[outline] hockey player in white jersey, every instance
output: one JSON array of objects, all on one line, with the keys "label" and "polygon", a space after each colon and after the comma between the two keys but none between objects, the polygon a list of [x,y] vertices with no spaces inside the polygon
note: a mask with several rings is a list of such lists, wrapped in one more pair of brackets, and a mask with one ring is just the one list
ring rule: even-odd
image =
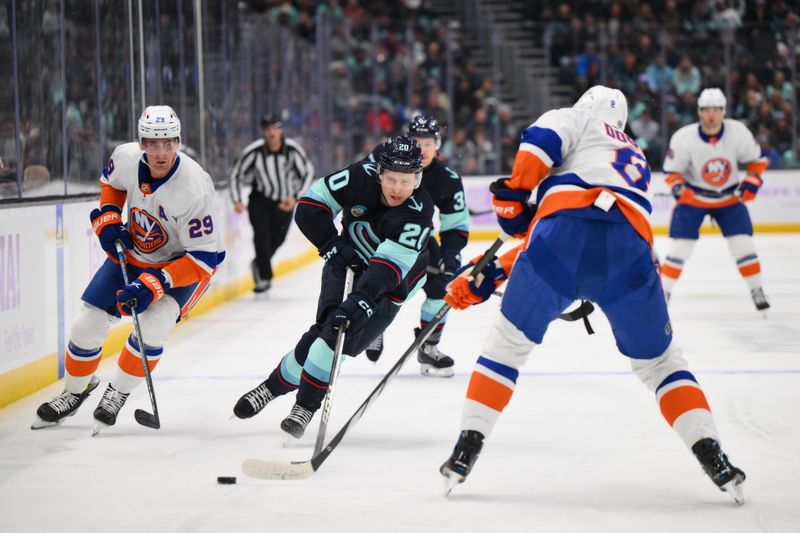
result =
[{"label": "hockey player in white jersey", "polygon": [[[740,272],[748,287],[757,310],[765,312],[770,306],[762,289],[761,268],[753,240],[753,226],[745,203],[754,200],[763,182],[761,177],[768,164],[751,132],[739,121],[725,118],[726,98],[719,88],[704,89],[698,99],[699,122],[680,128],[672,137],[663,167],[667,181],[677,202],[672,214],[669,232],[672,242],[662,266],[662,282],[668,299],[699,237],[699,229],[706,215],[711,216],[719,226]],[[746,164],[746,175],[740,182],[739,163]]]},{"label": "hockey player in white jersey", "polygon": [[[90,219],[103,249],[109,256],[92,278],[82,296],[83,304],[73,323],[66,352],[64,392],[39,407],[32,429],[57,425],[74,414],[86,398],[100,383],[95,373],[101,358],[101,346],[111,327],[133,308],[138,313],[143,341],[131,333],[119,356],[117,370],[93,414],[96,421],[95,433],[106,426],[114,425],[118,414],[131,392],[144,380],[143,351],[151,372],[159,361],[168,335],[178,320],[187,314],[208,287],[211,277],[224,257],[215,225],[213,182],[201,166],[180,150],[182,129],[177,115],[169,106],[148,106],[138,121],[138,141],[120,145],[114,151],[101,177],[100,206],[91,212]],[[117,239],[126,246],[126,261],[131,283],[125,286],[115,247]],[[127,202],[127,225],[121,218]]]},{"label": "hockey player in white jersey", "polygon": [[[548,111],[523,132],[511,177],[492,184],[493,202],[503,232],[526,238],[525,243],[487,266],[473,279],[461,273],[450,283],[445,301],[457,310],[487,300],[497,286],[508,278],[499,316],[491,327],[471,377],[461,423],[461,433],[450,458],[439,469],[448,481],[448,490],[466,478],[505,406],[511,399],[519,372],[533,347],[541,343],[549,324],[577,299],[596,301],[610,322],[619,350],[630,359],[633,371],[654,394],[663,415],[718,487],[730,491],[741,503],[744,472],[730,464],[719,445],[719,437],[709,405],[702,390],[672,338],[671,325],[652,250],[650,186],[650,169],[637,143],[623,132],[627,118],[627,102],[621,91],[597,85],[588,90],[573,107]],[[534,190],[536,208],[530,207],[529,198]]]}]

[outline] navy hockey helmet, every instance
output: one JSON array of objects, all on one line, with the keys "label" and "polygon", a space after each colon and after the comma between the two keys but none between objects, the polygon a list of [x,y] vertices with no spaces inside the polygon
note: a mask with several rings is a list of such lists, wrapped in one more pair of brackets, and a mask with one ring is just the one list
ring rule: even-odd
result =
[{"label": "navy hockey helmet", "polygon": [[436,150],[440,149],[441,145],[441,136],[438,121],[433,116],[418,115],[408,124],[408,136],[420,138],[434,138],[436,143]]},{"label": "navy hockey helmet", "polygon": [[417,141],[409,137],[401,136],[393,136],[384,143],[382,152],[378,162],[378,173],[380,182],[380,175],[386,170],[397,171],[395,172],[415,174],[415,188],[418,188],[421,182],[423,169],[422,162],[422,151]]}]

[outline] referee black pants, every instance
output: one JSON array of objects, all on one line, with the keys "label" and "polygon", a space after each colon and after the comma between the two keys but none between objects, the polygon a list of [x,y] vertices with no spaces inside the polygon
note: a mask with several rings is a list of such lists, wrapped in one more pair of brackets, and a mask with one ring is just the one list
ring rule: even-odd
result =
[{"label": "referee black pants", "polygon": [[293,211],[285,212],[277,207],[279,202],[269,199],[259,192],[255,190],[250,194],[248,207],[249,217],[252,226],[255,251],[255,260],[261,279],[271,280],[273,276],[271,260],[276,251],[284,241],[292,220]]}]

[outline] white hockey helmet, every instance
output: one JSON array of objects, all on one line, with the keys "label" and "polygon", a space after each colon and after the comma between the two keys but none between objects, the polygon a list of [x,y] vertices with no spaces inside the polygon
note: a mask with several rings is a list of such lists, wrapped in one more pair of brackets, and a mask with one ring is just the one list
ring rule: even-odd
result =
[{"label": "white hockey helmet", "polygon": [[143,139],[165,139],[178,138],[180,141],[181,133],[181,125],[176,113],[171,107],[163,105],[147,106],[138,121],[138,132],[139,142]]},{"label": "white hockey helmet", "polygon": [[619,130],[624,130],[627,121],[628,111],[627,101],[624,95],[619,89],[615,89],[600,85],[596,85],[587,90],[574,105],[573,108],[592,113]]},{"label": "white hockey helmet", "polygon": [[726,109],[726,98],[723,92],[718,88],[708,88],[703,90],[697,100],[698,110],[709,107],[718,107],[724,110]]}]

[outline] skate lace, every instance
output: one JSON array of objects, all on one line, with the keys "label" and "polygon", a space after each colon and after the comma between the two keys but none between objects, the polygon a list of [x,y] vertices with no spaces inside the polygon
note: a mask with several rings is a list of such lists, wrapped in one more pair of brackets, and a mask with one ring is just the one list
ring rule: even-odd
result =
[{"label": "skate lace", "polygon": [[112,388],[106,390],[100,402],[99,407],[111,413],[118,413],[123,406],[129,394],[121,393]]},{"label": "skate lace", "polygon": [[730,475],[732,470],[725,455],[718,447],[714,446],[706,451],[700,459],[705,468],[711,473],[715,481],[716,481]]},{"label": "skate lace", "polygon": [[305,428],[308,424],[313,416],[313,412],[308,410],[301,406],[294,405],[290,414],[287,418],[295,421],[302,425]]},{"label": "skate lace", "polygon": [[757,288],[759,289],[753,289],[751,292],[752,297],[755,302],[760,304],[766,302],[766,298],[764,294],[763,289]]},{"label": "skate lace", "polygon": [[431,344],[424,344],[423,349],[424,353],[432,359],[438,361],[445,357],[445,354],[438,349],[437,345]]},{"label": "skate lace", "polygon": [[59,414],[66,412],[76,404],[79,398],[79,396],[69,392],[65,390],[63,393],[49,402],[50,406]]},{"label": "skate lace", "polygon": [[247,399],[255,410],[259,411],[265,407],[274,397],[264,382],[262,384],[248,394]]},{"label": "skate lace", "polygon": [[370,350],[381,350],[383,345],[383,335],[380,335],[372,341],[368,346],[367,349]]}]

